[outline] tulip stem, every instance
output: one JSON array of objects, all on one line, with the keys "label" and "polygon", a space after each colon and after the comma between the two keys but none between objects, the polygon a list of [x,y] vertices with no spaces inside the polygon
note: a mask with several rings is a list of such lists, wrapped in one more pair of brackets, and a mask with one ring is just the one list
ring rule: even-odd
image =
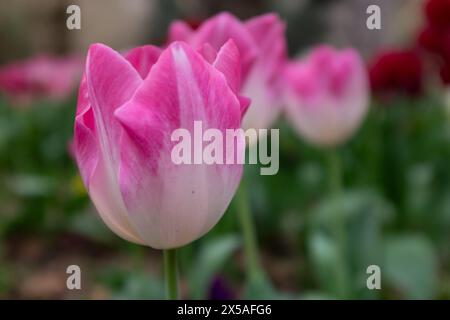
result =
[{"label": "tulip stem", "polygon": [[178,279],[177,258],[177,254],[176,249],[165,249],[164,252],[164,267],[166,287],[166,298],[169,300],[178,300]]},{"label": "tulip stem", "polygon": [[331,150],[330,150],[328,155],[329,177],[329,185],[330,191],[332,195],[337,196],[341,193],[342,185],[342,184],[341,162],[338,150],[334,149],[333,149]]},{"label": "tulip stem", "polygon": [[348,290],[349,277],[346,262],[347,249],[346,240],[345,216],[342,211],[341,199],[342,187],[342,166],[338,148],[330,150],[328,155],[329,177],[329,183],[330,193],[336,202],[336,219],[334,225],[334,231],[338,247],[338,260],[336,266],[336,284],[337,294],[342,298],[348,298],[349,293]]},{"label": "tulip stem", "polygon": [[238,213],[243,234],[244,248],[247,275],[247,279],[251,281],[254,280],[259,281],[264,276],[260,262],[258,247],[253,218],[252,215],[246,185],[244,181],[242,181],[237,195]]}]

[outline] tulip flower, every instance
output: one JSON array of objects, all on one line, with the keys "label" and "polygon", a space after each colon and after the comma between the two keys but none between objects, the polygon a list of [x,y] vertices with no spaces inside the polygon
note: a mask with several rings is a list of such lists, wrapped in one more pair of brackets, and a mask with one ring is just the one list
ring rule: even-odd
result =
[{"label": "tulip flower", "polygon": [[444,86],[448,86],[450,83],[450,0],[427,0],[424,5],[425,24],[419,33],[417,39],[418,45],[430,53],[431,61],[434,62],[434,66],[435,70],[439,70],[439,75]]},{"label": "tulip flower", "polygon": [[243,22],[231,14],[225,12],[216,15],[203,22],[199,27],[194,30],[185,22],[179,21],[172,23],[169,29],[169,42],[179,40],[185,41],[195,47],[200,49],[206,42],[217,50],[230,38],[234,40],[242,57],[242,84],[240,90],[241,94],[248,97],[252,100],[252,105],[243,120],[243,127],[259,129],[270,128],[278,116],[281,105],[281,88],[279,80],[279,76],[286,59],[286,44],[284,36],[285,25],[276,14],[267,14],[253,18],[247,21]]},{"label": "tulip flower", "polygon": [[15,105],[24,106],[29,105],[34,99],[44,99],[58,101],[65,99],[74,92],[82,72],[82,60],[77,57],[55,57],[43,55],[28,59],[28,60],[11,63],[0,68],[0,91],[8,97]]},{"label": "tulip flower", "polygon": [[441,68],[440,71],[440,75],[442,82],[445,86],[449,86],[450,84],[450,57],[448,62],[447,60],[445,63]]},{"label": "tulip flower", "polygon": [[[327,46],[320,46],[312,51],[306,58],[292,62],[287,65],[284,73],[286,90],[285,95],[287,117],[297,132],[309,142],[317,146],[327,148],[329,171],[330,194],[339,200],[342,178],[342,173],[338,150],[338,146],[348,139],[360,125],[368,109],[369,92],[368,85],[368,79],[364,63],[356,51],[352,49],[347,49],[340,51]],[[343,236],[337,236],[336,241],[339,256],[344,257],[347,251],[346,231],[345,226],[346,222],[339,201],[334,209],[336,213],[336,221],[333,225],[335,229],[334,234]],[[348,298],[349,294],[348,281],[349,268],[344,259],[341,259],[336,266],[335,286],[337,290],[336,294],[342,298]]]},{"label": "tulip flower", "polygon": [[221,130],[240,128],[242,116],[250,100],[238,96],[236,89],[239,84],[240,66],[238,49],[230,39],[217,53],[210,50],[207,59],[185,43],[175,42],[162,51],[152,45],[134,49],[124,57],[113,50],[101,44],[94,44],[89,49],[84,77],[80,86],[75,123],[75,152],[78,165],[87,190],[102,219],[116,234],[129,241],[159,249],[168,249],[180,247],[197,239],[209,231],[219,220],[228,206],[240,181],[242,170],[242,164],[209,165],[205,164],[187,165],[174,163],[170,157],[174,143],[171,139],[172,132],[180,127],[192,132],[195,121],[202,121],[204,126]]},{"label": "tulip flower", "polygon": [[369,74],[371,85],[373,92],[382,98],[387,98],[393,95],[404,94],[413,97],[420,95],[423,91],[424,75],[424,70],[422,58],[415,50],[388,51],[381,52],[377,54],[369,65]]},{"label": "tulip flower", "polygon": [[430,24],[437,27],[448,28],[450,24],[450,0],[429,0],[424,4],[424,9],[427,20]]},{"label": "tulip flower", "polygon": [[368,109],[369,92],[367,74],[362,60],[355,50],[349,49],[338,51],[328,46],[322,46],[313,50],[307,58],[292,62],[287,65],[284,73],[286,90],[285,95],[286,112],[288,119],[301,136],[311,143],[321,146],[335,146],[344,142],[355,132],[360,125]]},{"label": "tulip flower", "polygon": [[237,47],[230,41],[225,44],[211,63],[184,43],[176,42],[160,53],[158,48],[150,46],[135,49],[124,57],[104,45],[96,44],[90,47],[87,59],[85,75],[80,87],[75,125],[75,148],[76,158],[86,187],[103,220],[117,234],[127,240],[159,249],[176,248],[192,242],[207,232],[217,223],[227,207],[240,181],[243,166],[238,164],[210,165],[203,164],[194,166],[174,164],[171,159],[172,142],[171,135],[174,130],[181,127],[192,130],[194,121],[202,121],[205,126],[222,130],[240,128],[243,111],[248,102],[240,97],[234,89],[239,81],[239,59]]}]

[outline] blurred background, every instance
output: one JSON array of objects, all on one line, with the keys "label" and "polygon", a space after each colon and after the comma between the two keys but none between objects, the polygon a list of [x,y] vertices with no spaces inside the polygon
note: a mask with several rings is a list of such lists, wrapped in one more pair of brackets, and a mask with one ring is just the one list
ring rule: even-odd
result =
[{"label": "blurred background", "polygon": [[[281,118],[275,127],[280,128],[280,172],[273,176],[260,176],[258,166],[246,166],[244,179],[249,186],[252,213],[256,221],[260,255],[268,278],[264,287],[253,290],[246,285],[239,224],[234,201],[216,227],[204,237],[181,250],[181,291],[184,298],[313,298],[324,299],[340,297],[335,266],[344,264],[347,275],[345,285],[349,297],[357,299],[450,299],[450,87],[450,54],[441,53],[438,40],[442,32],[450,39],[450,10],[439,15],[445,26],[436,31],[426,17],[424,0],[290,0],[208,1],[204,0],[164,1],[136,0],[0,1],[0,298],[104,299],[109,298],[151,299],[164,297],[161,252],[128,243],[115,236],[99,219],[82,184],[71,151],[76,93],[89,43],[102,42],[118,50],[145,44],[164,45],[168,24],[175,19],[183,19],[194,28],[213,14],[225,10],[245,19],[271,11],[277,12],[287,23],[286,34],[291,57],[299,55],[319,43],[356,47],[366,60],[373,90],[371,110],[361,129],[341,150],[344,190],[340,196],[345,210],[333,211],[335,199],[327,197],[327,165],[323,152],[303,142]],[[82,290],[66,289],[66,267],[79,264],[82,272]],[[330,231],[337,220],[344,221],[346,252],[343,264],[337,251],[335,235]],[[372,264],[381,266],[382,290],[368,290],[366,267]],[[68,30],[66,9],[71,3],[81,7],[81,30]],[[368,30],[366,9],[372,3],[381,7],[381,30]]]}]

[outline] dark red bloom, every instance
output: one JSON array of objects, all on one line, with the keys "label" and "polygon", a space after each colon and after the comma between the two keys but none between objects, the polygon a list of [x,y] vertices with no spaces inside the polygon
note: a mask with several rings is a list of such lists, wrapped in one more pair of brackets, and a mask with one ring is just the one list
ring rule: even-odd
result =
[{"label": "dark red bloom", "polygon": [[422,93],[423,75],[423,64],[421,58],[417,52],[413,50],[405,50],[403,51],[386,51],[378,54],[369,65],[369,73],[372,90],[376,94],[384,96],[395,94],[405,94],[413,96]]},{"label": "dark red bloom", "polygon": [[425,5],[424,9],[427,20],[427,23],[424,28],[419,34],[417,40],[418,44],[427,51],[434,54],[434,62],[436,66],[440,71],[440,75],[443,82],[446,85],[450,84],[450,0],[428,0]]},{"label": "dark red bloom", "polygon": [[428,0],[425,5],[425,13],[428,21],[431,26],[436,27],[442,28],[446,28],[450,27],[450,0]]},{"label": "dark red bloom", "polygon": [[442,82],[446,85],[450,85],[450,61],[446,61],[444,65],[441,67],[440,72],[440,76],[442,80]]},{"label": "dark red bloom", "polygon": [[450,42],[450,29],[444,29],[430,26],[426,26],[419,34],[418,38],[418,42],[421,47],[432,53],[440,55],[445,55],[449,52]]}]

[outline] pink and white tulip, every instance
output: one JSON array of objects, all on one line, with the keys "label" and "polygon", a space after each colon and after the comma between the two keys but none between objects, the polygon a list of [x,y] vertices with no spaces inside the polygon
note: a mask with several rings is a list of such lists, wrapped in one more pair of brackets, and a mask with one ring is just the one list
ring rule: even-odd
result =
[{"label": "pink and white tulip", "polygon": [[298,132],[302,136],[308,141],[316,145],[330,147],[339,145],[352,136],[361,124],[367,112],[369,103],[369,91],[368,78],[365,66],[359,54],[354,49],[345,49],[340,51],[327,46],[322,46],[313,50],[306,58],[291,62],[287,65],[284,73],[285,79],[285,101],[287,118]]},{"label": "pink and white tulip", "polygon": [[217,50],[229,39],[234,39],[242,58],[242,85],[240,89],[241,94],[252,99],[252,104],[243,120],[243,127],[256,129],[271,128],[281,109],[281,91],[279,76],[287,58],[285,37],[284,36],[285,25],[276,14],[266,14],[243,22],[231,14],[225,12],[216,15],[205,21],[195,31],[184,21],[177,21],[171,24],[169,31],[169,42],[177,40],[185,41],[197,48],[201,48],[207,43]]},{"label": "pink and white tulip", "polygon": [[27,105],[36,99],[44,99],[60,101],[71,95],[75,90],[81,76],[83,61],[77,57],[55,57],[43,55],[23,61],[15,62],[4,66],[0,68],[0,91],[4,93],[14,104],[21,105]]},{"label": "pink and white tulip", "polygon": [[240,128],[242,115],[249,103],[248,99],[240,97],[236,90],[239,86],[240,70],[239,52],[234,43],[230,40],[216,52],[209,47],[207,55],[203,55],[182,42],[174,42],[162,51],[154,46],[146,46],[134,49],[124,57],[110,48],[97,43],[90,47],[87,59],[85,74],[80,87],[75,124],[75,154],[82,177],[91,198],[104,222],[117,234],[127,240],[159,249],[175,248],[192,242],[210,230],[219,220],[228,206],[239,184],[243,166],[238,164],[208,165],[204,164],[186,165],[177,165],[172,162],[171,153],[174,144],[171,140],[171,134],[175,129],[184,128],[192,132],[195,121],[202,121],[203,127],[223,130]]}]

